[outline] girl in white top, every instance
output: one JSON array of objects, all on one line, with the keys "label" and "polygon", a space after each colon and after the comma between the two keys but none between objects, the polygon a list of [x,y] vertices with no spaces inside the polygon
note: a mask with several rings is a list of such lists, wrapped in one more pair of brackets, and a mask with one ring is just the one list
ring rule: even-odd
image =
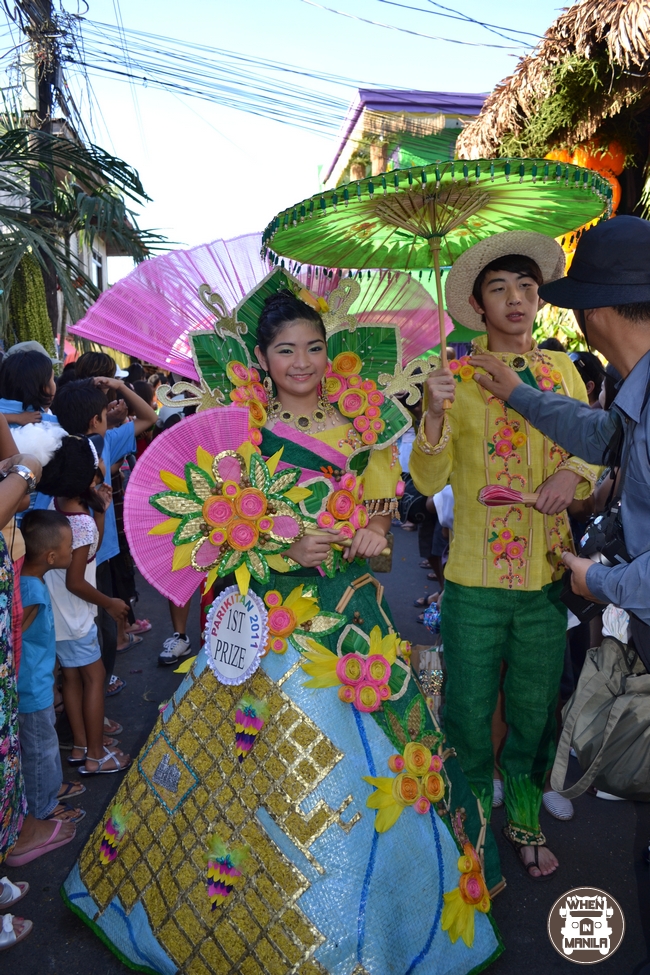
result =
[{"label": "girl in white top", "polygon": [[103,744],[104,698],[104,671],[95,620],[98,606],[102,606],[117,622],[126,617],[129,608],[124,601],[104,595],[95,586],[96,570],[95,555],[103,535],[104,513],[110,501],[110,488],[103,483],[105,471],[93,443],[85,436],[67,436],[45,469],[38,489],[54,497],[50,506],[66,515],[71,526],[73,538],[73,558],[68,570],[52,570],[44,576],[52,601],[55,626],[57,656],[61,665],[64,706],[72,729],[74,745],[68,763],[79,768],[80,775],[108,774],[122,771],[131,765],[130,757],[117,750],[110,751]]}]

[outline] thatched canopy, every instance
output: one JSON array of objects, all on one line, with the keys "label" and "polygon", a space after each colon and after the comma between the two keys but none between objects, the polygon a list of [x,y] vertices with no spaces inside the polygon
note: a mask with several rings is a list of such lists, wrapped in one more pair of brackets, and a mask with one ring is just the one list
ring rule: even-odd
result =
[{"label": "thatched canopy", "polygon": [[641,191],[641,170],[648,156],[648,133],[650,129],[650,3],[642,0],[579,0],[555,21],[533,52],[521,60],[514,74],[500,83],[486,101],[480,115],[466,127],[456,143],[460,158],[482,158],[509,155],[542,155],[552,148],[571,148],[595,135],[605,140],[616,139],[628,153],[631,170],[628,191],[623,190],[628,212],[637,205]]}]

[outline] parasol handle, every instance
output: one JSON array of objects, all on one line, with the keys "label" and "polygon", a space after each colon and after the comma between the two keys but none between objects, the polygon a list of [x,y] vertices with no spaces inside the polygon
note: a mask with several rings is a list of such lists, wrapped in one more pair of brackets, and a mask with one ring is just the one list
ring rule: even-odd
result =
[{"label": "parasol handle", "polygon": [[[326,537],[330,534],[315,528],[307,527],[305,531],[306,535],[321,537]],[[352,544],[352,539],[346,538],[335,543],[334,543],[337,547],[344,548],[350,548]],[[391,555],[391,550],[389,546],[386,546],[379,554],[384,557]]]},{"label": "parasol handle", "polygon": [[[432,237],[429,241],[430,248],[432,252],[434,265],[436,285],[440,340],[440,358],[442,368],[448,368],[448,363],[446,349],[446,335],[444,325],[444,305],[440,264],[440,253],[441,241],[440,237]],[[443,403],[443,409],[449,409],[453,403],[446,399]]]}]

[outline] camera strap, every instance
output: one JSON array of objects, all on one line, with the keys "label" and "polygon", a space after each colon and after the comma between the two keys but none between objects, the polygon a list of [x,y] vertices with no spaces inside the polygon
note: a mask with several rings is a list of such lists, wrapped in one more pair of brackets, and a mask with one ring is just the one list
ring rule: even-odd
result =
[{"label": "camera strap", "polygon": [[[612,485],[605,505],[608,507],[612,504],[621,501],[625,477],[635,430],[637,422],[628,417],[619,427],[609,443],[604,460],[611,468]],[[639,416],[641,420],[650,398],[650,378],[649,378]],[[614,494],[615,487],[617,489],[615,499]],[[616,485],[617,476],[620,481]],[[627,429],[628,437],[624,436]]]}]

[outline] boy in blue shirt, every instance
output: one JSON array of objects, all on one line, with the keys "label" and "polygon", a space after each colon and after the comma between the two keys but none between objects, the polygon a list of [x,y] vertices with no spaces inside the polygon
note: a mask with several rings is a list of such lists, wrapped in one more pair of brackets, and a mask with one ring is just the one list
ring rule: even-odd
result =
[{"label": "boy in blue shirt", "polygon": [[21,760],[29,813],[40,819],[55,818],[74,823],[79,822],[86,813],[80,809],[70,809],[61,805],[60,800],[74,798],[86,789],[80,784],[63,784],[58,738],[55,727],[54,695],[53,691],[56,656],[54,621],[48,589],[44,581],[44,574],[51,569],[69,567],[72,557],[72,534],[67,518],[59,512],[39,510],[26,513],[21,528],[25,543],[26,552],[20,580],[23,607],[21,664],[18,677],[19,729]]}]

